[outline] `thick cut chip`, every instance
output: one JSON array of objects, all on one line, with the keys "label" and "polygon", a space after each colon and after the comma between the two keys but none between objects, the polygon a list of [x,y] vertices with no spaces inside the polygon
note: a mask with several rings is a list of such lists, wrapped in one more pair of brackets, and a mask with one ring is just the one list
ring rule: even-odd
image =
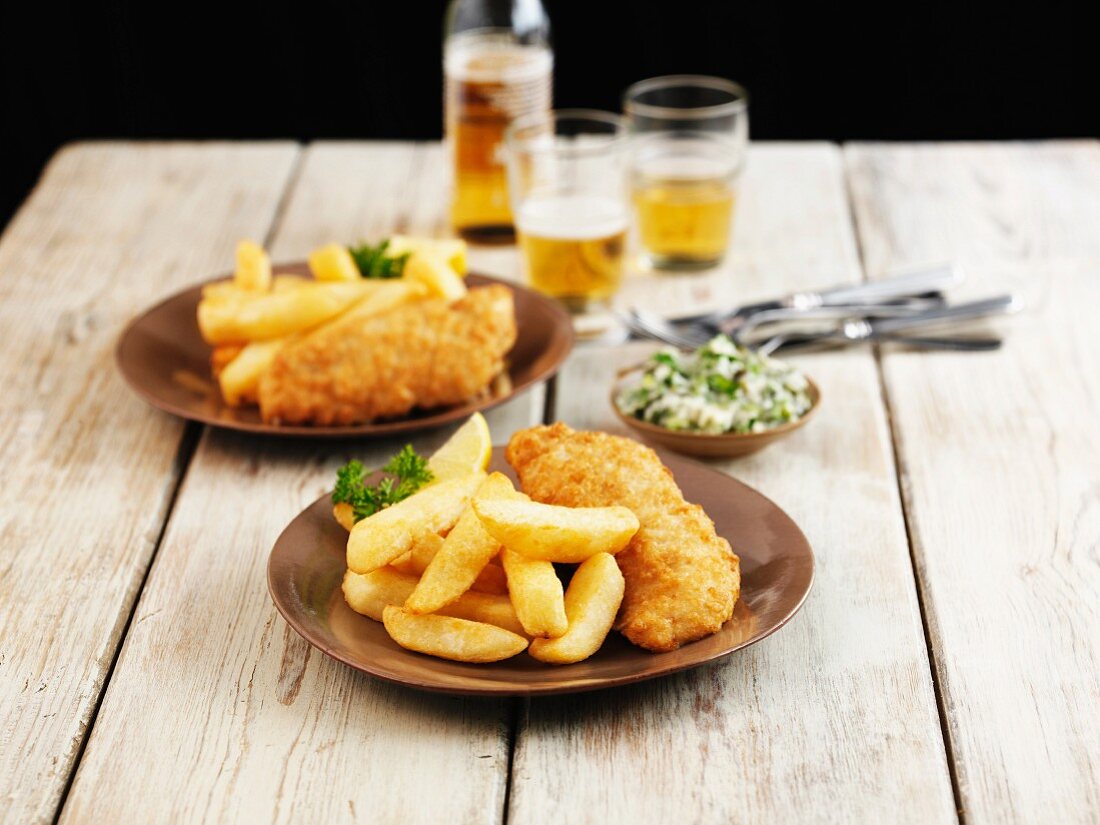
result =
[{"label": "thick cut chip", "polygon": [[453,270],[443,258],[433,252],[414,252],[405,264],[404,271],[404,279],[421,283],[428,287],[431,293],[451,303],[463,297],[468,292],[463,278]]},{"label": "thick cut chip", "polygon": [[565,610],[568,617],[568,630],[557,639],[537,639],[531,643],[529,652],[532,657],[549,664],[567,664],[582,661],[598,650],[612,627],[624,594],[624,579],[613,556],[601,553],[591,557],[579,566],[575,572],[565,595]]},{"label": "thick cut chip", "polygon": [[475,592],[471,590],[438,611],[438,614],[463,619],[491,624],[522,636],[526,635],[525,630],[519,620],[510,598],[505,594],[494,594]]},{"label": "thick cut chip", "polygon": [[451,660],[475,663],[495,662],[512,657],[525,650],[529,642],[524,637],[490,624],[439,615],[416,615],[394,606],[386,606],[383,611],[383,623],[392,640],[406,649]]},{"label": "thick cut chip", "polygon": [[236,251],[236,268],[233,281],[241,289],[258,292],[265,292],[270,288],[272,280],[272,272],[271,265],[268,255],[260,245],[248,240],[243,240],[238,243]]},{"label": "thick cut chip", "polygon": [[465,275],[467,270],[467,245],[465,241],[460,239],[445,239],[410,237],[410,236],[395,235],[390,237],[386,252],[387,256],[393,257],[415,252],[428,252],[444,259],[455,272],[460,275]]},{"label": "thick cut chip", "polygon": [[430,532],[425,532],[415,538],[413,545],[407,553],[392,562],[391,565],[402,572],[419,578],[443,544],[444,540],[438,533]]},{"label": "thick cut chip", "polygon": [[579,508],[571,508],[520,500],[485,500],[474,502],[474,508],[486,530],[506,547],[529,557],[553,562],[578,563],[597,553],[617,553],[625,547],[638,529],[639,523],[633,512],[623,506]]},{"label": "thick cut chip", "polygon": [[349,532],[353,529],[355,522],[354,510],[351,504],[344,502],[334,503],[333,512],[334,518],[343,528]]},{"label": "thick cut chip", "polygon": [[[407,574],[415,576],[419,579],[445,541],[439,534],[427,533],[418,537],[413,546],[407,553],[390,563],[391,566]],[[470,590],[488,594],[506,595],[508,591],[504,571],[498,564],[491,562],[482,569],[471,586]]]},{"label": "thick cut chip", "polygon": [[338,243],[330,243],[311,252],[308,258],[308,265],[315,279],[319,281],[358,281],[361,277],[359,270],[348,249]]},{"label": "thick cut chip", "polygon": [[[471,508],[462,515],[424,571],[418,587],[405,605],[406,609],[417,614],[433,613],[456,599],[463,593],[470,589],[480,573],[500,550],[500,543],[483,528],[480,520]],[[480,486],[475,499],[501,499],[519,496],[509,479],[501,473],[493,473]]]},{"label": "thick cut chip", "polygon": [[212,345],[267,340],[311,329],[335,317],[377,289],[379,285],[365,281],[352,283],[307,283],[296,289],[252,294],[244,291],[201,300],[197,312],[198,327],[205,341]]},{"label": "thick cut chip", "polygon": [[386,606],[401,605],[416,586],[417,579],[387,566],[365,574],[359,574],[347,569],[343,579],[342,588],[346,603],[355,611],[380,622]]},{"label": "thick cut chip", "polygon": [[511,600],[521,624],[528,635],[538,638],[551,638],[560,636],[567,631],[568,623],[564,602],[562,585],[551,562],[533,559],[506,548],[501,553]]},{"label": "thick cut chip", "polygon": [[253,342],[243,347],[236,357],[220,370],[217,377],[222,395],[226,404],[233,407],[257,400],[259,383],[263,373],[274,360],[277,354],[287,344],[287,339],[279,338],[266,341]]},{"label": "thick cut chip", "polygon": [[[416,587],[417,578],[398,571],[390,565],[366,574],[359,574],[349,570],[345,574],[342,587],[346,602],[355,611],[378,621],[382,620],[384,607],[391,605],[401,606]],[[504,595],[468,592],[442,610],[439,614],[467,620],[488,623],[523,636],[524,630],[508,597]]]},{"label": "thick cut chip", "polygon": [[447,481],[420,491],[411,496],[356,523],[349,536],[347,548],[347,565],[355,572],[366,573],[389,563],[411,549],[418,537],[425,532],[441,533],[451,528],[463,513],[484,478],[484,473],[478,473]]}]

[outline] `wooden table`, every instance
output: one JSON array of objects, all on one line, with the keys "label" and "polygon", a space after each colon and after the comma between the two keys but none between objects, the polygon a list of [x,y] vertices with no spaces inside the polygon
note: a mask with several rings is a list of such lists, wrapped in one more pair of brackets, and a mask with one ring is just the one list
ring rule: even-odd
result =
[{"label": "wooden table", "polygon": [[[335,467],[353,455],[371,463],[392,452],[399,442],[306,443],[242,437],[182,423],[148,407],[125,388],[113,365],[113,344],[127,319],[164,295],[229,267],[237,238],[261,238],[279,261],[300,258],[317,244],[402,233],[444,234],[445,169],[438,145],[381,143],[85,143],[63,148],[0,242],[0,465],[0,818],[6,822],[352,821],[381,822],[1097,822],[1100,809],[1100,143],[1061,142],[972,145],[758,144],[752,147],[732,259],[717,275],[630,279],[621,300],[681,311],[881,275],[904,265],[950,259],[971,276],[961,295],[1017,289],[1030,302],[1000,353],[978,355],[861,349],[799,358],[823,389],[824,407],[814,424],[763,454],[718,465],[772,497],[800,523],[818,554],[817,584],[801,614],[776,636],[719,664],[626,689],[530,701],[463,699],[414,692],[369,679],[313,651],[275,613],[264,582],[268,551],[284,524],[326,488]],[[638,357],[636,346],[577,349],[552,387],[531,392],[490,415],[496,441],[542,419],[618,431],[603,394],[615,367]],[[474,268],[515,278],[516,252],[508,248],[471,253]],[[450,433],[432,431],[412,440],[427,449]]]}]

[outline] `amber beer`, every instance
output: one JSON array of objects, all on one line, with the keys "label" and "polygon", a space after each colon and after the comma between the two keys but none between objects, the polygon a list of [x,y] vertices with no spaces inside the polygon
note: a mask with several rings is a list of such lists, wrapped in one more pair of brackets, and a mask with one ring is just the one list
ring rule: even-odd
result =
[{"label": "amber beer", "polygon": [[573,311],[582,312],[594,306],[606,303],[617,290],[622,279],[627,218],[625,210],[617,200],[586,194],[534,198],[524,202],[517,217],[517,227],[528,279],[534,288],[558,299]]},{"label": "amber beer", "polygon": [[632,199],[636,210],[640,243],[644,252],[654,264],[661,267],[700,268],[714,265],[723,257],[730,240],[735,203],[734,175],[728,164],[704,157],[665,157],[636,165],[632,178]]},{"label": "amber beer", "polygon": [[450,37],[446,43],[444,59],[445,89],[445,129],[451,157],[454,186],[451,205],[452,225],[458,233],[470,240],[485,242],[507,242],[513,238],[513,221],[508,200],[507,177],[502,152],[504,130],[514,118],[533,112],[550,111],[553,53],[544,45],[521,45],[498,35],[473,32]]}]

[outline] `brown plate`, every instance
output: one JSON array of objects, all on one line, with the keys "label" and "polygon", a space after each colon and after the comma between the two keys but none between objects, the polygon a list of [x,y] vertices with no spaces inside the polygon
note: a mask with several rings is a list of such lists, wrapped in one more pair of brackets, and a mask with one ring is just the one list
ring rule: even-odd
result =
[{"label": "brown plate", "polygon": [[644,440],[685,454],[708,457],[736,457],[757,452],[805,425],[819,408],[821,395],[818,386],[807,377],[808,391],[812,404],[809,410],[798,419],[761,432],[749,433],[728,433],[716,434],[676,431],[624,414],[617,405],[616,398],[623,387],[627,376],[642,368],[638,366],[622,371],[619,380],[611,389],[610,404],[618,419],[642,436]]},{"label": "brown plate", "polygon": [[[633,683],[711,662],[765,638],[786,623],[800,608],[810,590],[814,574],[814,556],[799,527],[774,503],[746,485],[706,466],[665,453],[659,453],[689,501],[701,504],[741,558],[742,592],[733,617],[718,633],[672,652],[655,654],[632,645],[614,631],[594,656],[574,665],[554,666],[541,663],[524,654],[493,664],[468,664],[439,659],[405,650],[390,639],[381,624],[352,611],[342,598],[341,583],[345,568],[347,534],[333,519],[329,497],[321,497],[291,522],[275,543],[268,565],[268,586],[277,609],[297,632],[325,654],[376,677],[420,689],[457,694],[507,695],[512,696],[577,692]],[[499,447],[494,449],[492,467],[515,478]]]},{"label": "brown plate", "polygon": [[[116,360],[127,383],[151,405],[175,415],[214,426],[255,433],[319,438],[356,436],[378,437],[437,427],[498,405],[555,374],[572,348],[574,336],[570,315],[554,301],[517,284],[471,273],[466,280],[471,287],[499,283],[513,290],[518,338],[507,358],[510,390],[455,407],[417,412],[406,417],[363,425],[322,427],[264,424],[256,406],[232,408],[223,403],[209,366],[210,346],[203,341],[197,328],[196,311],[203,284],[192,287],[156,305],[130,323],[121,336],[116,352]],[[273,267],[277,272],[309,276],[309,268],[304,262]]]}]

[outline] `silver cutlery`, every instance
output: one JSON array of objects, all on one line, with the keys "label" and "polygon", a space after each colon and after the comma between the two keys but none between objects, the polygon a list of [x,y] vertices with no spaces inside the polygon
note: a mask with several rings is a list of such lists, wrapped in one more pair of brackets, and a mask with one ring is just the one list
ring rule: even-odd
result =
[{"label": "silver cutlery", "polygon": [[964,336],[943,337],[908,335],[907,331],[943,326],[947,324],[1014,313],[1022,307],[1019,300],[1015,295],[1008,294],[951,306],[935,308],[904,317],[887,318],[879,320],[850,319],[838,328],[819,333],[803,334],[789,333],[776,335],[762,342],[745,344],[767,355],[781,348],[790,349],[812,346],[843,345],[865,342],[871,343],[888,342],[899,343],[914,347],[976,351],[994,349],[1000,346],[1000,338]]},{"label": "silver cutlery", "polygon": [[878,304],[918,296],[935,299],[935,295],[926,295],[961,283],[964,277],[961,270],[949,264],[942,264],[871,282],[838,285],[821,290],[797,292],[778,299],[750,304],[734,309],[678,317],[670,319],[660,319],[662,324],[651,323],[649,327],[672,335],[683,334],[688,326],[700,329],[693,337],[705,335],[709,337],[718,332],[732,334],[749,318],[760,312],[782,310],[798,312],[829,306],[859,304]]}]

